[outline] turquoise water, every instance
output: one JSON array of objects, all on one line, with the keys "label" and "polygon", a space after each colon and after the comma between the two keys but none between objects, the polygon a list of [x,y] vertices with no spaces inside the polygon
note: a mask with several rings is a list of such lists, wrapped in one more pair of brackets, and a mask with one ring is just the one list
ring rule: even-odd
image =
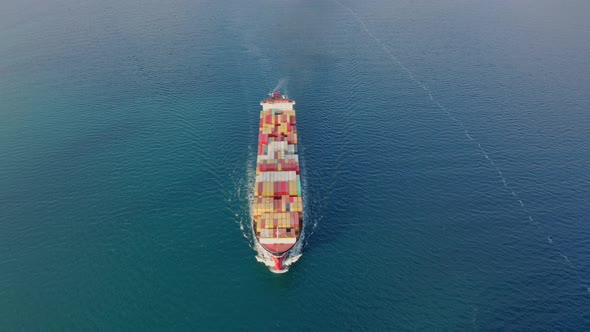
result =
[{"label": "turquoise water", "polygon": [[[590,123],[589,4],[585,1],[514,1],[470,2],[447,0],[434,2],[253,0],[144,2],[136,1],[7,1],[0,3],[0,326],[2,330],[326,330],[590,330],[590,225]],[[256,152],[259,100],[282,79],[297,104],[307,225],[301,256],[285,274],[272,274],[257,258],[249,228],[248,203]]]}]

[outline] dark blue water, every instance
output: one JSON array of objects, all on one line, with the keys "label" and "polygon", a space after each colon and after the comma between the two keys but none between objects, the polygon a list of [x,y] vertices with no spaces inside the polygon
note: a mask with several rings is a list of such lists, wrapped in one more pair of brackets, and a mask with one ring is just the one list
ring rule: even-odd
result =
[{"label": "dark blue water", "polygon": [[[590,74],[590,4],[586,1],[406,1],[256,0],[140,2],[136,1],[11,0],[0,3],[0,329],[7,330],[411,330],[590,330]],[[297,104],[307,215],[303,253],[286,274],[273,274],[257,260],[248,226],[250,189],[257,137],[259,101],[281,78]]]}]

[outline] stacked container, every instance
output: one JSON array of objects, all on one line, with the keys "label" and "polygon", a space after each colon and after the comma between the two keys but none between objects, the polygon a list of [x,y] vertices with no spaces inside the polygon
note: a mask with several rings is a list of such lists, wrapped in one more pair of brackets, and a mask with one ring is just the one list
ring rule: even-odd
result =
[{"label": "stacked container", "polygon": [[254,189],[253,211],[254,227],[257,239],[263,243],[269,244],[278,243],[295,243],[301,232],[302,223],[303,205],[301,193],[300,170],[297,143],[297,126],[295,109],[288,110],[284,109],[263,109],[260,114],[256,172],[256,179]]}]

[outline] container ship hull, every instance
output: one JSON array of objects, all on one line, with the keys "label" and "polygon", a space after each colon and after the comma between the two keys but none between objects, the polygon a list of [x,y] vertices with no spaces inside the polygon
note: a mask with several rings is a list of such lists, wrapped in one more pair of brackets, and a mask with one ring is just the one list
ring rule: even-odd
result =
[{"label": "container ship hull", "polygon": [[270,93],[268,100],[261,101],[262,109],[260,116],[256,170],[256,179],[254,187],[254,197],[252,209],[253,220],[252,224],[256,240],[266,251],[272,255],[275,265],[275,270],[282,270],[284,259],[300,238],[303,224],[303,206],[301,188],[296,114],[293,108],[294,102],[278,92]]}]

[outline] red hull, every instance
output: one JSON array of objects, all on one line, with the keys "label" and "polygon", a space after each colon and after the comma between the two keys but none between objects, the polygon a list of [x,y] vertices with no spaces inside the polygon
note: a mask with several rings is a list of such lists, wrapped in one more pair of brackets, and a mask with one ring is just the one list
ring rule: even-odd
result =
[{"label": "red hull", "polygon": [[287,252],[289,250],[295,245],[293,244],[278,244],[275,243],[271,244],[261,244],[261,246],[275,256],[280,256]]},{"label": "red hull", "polygon": [[275,265],[274,267],[276,271],[280,271],[283,270],[283,262],[286,256],[285,254],[284,256],[280,257],[273,256],[273,260]]}]

